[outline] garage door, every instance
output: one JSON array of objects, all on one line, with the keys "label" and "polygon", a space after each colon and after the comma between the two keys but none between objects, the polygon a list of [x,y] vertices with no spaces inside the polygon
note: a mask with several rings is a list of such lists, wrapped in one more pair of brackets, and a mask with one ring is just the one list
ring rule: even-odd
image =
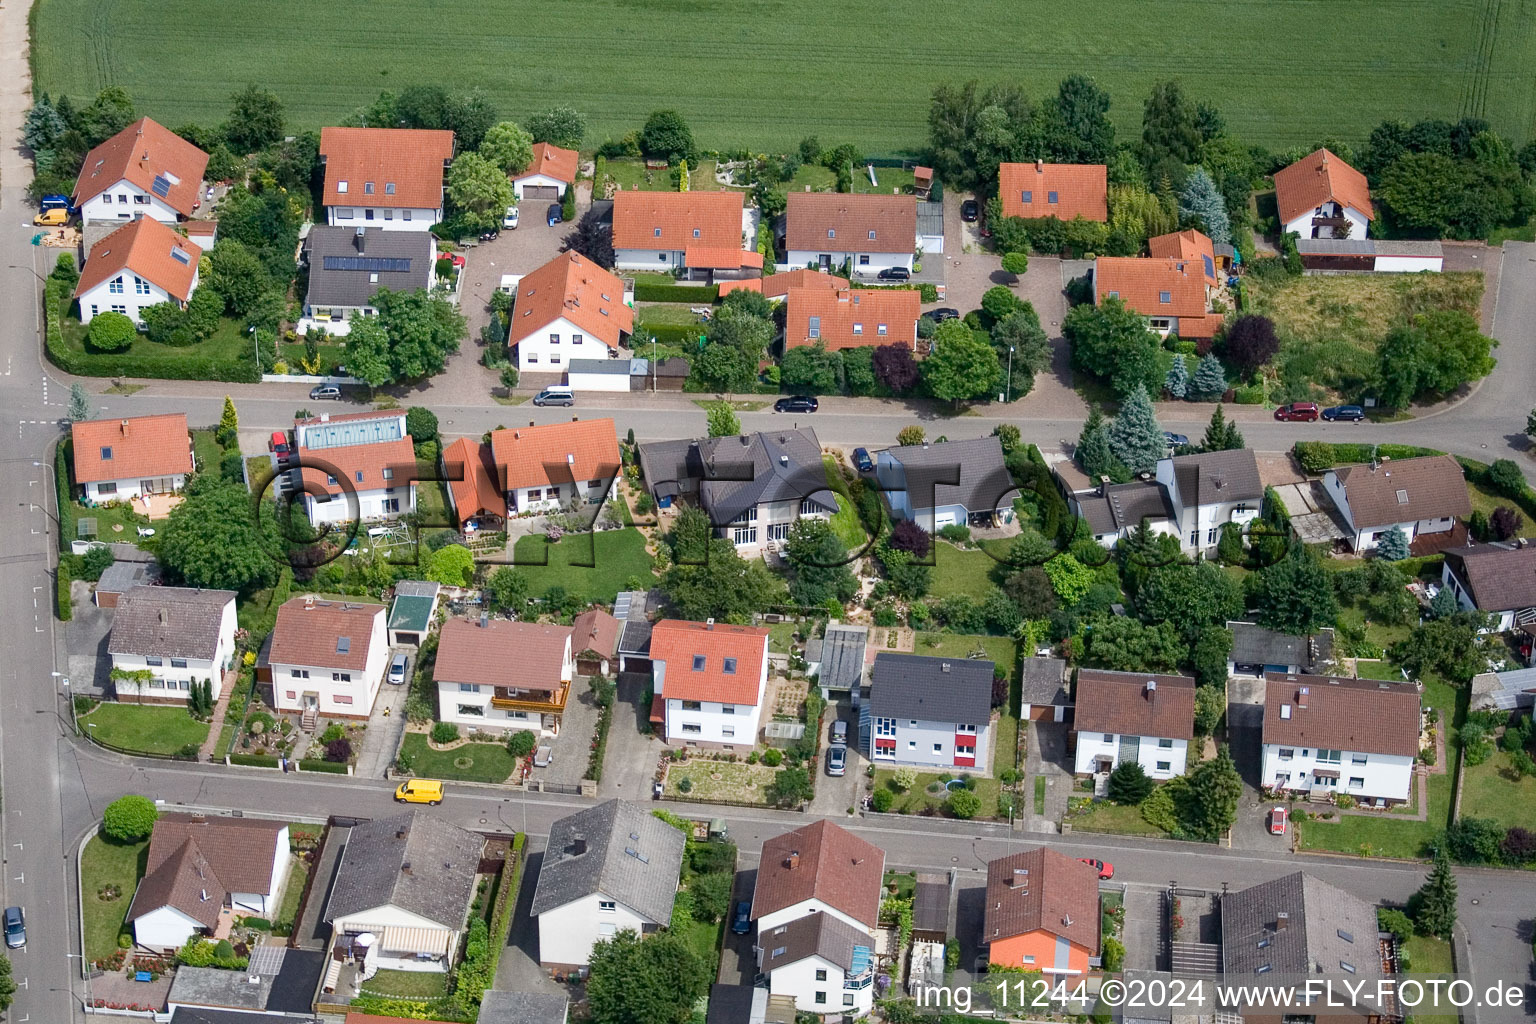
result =
[{"label": "garage door", "polygon": [[957,514],[953,510],[949,511],[940,511],[935,513],[934,520],[934,526],[935,530],[951,525],[955,525],[957,521]]},{"label": "garage door", "polygon": [[524,200],[556,200],[560,198],[558,187],[545,185],[524,185],[522,192]]}]

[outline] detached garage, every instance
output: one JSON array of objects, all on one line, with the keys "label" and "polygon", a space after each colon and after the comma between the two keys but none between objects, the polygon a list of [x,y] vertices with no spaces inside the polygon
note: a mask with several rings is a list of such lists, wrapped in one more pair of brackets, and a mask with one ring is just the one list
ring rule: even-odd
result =
[{"label": "detached garage", "polygon": [[568,186],[574,182],[577,174],[579,158],[577,151],[564,149],[543,142],[534,145],[532,158],[529,165],[522,174],[511,178],[515,194],[520,201],[534,201],[538,200],[555,201],[562,199]]},{"label": "detached garage", "polygon": [[575,391],[629,392],[632,373],[631,360],[622,358],[608,359],[573,359],[567,364],[566,383]]},{"label": "detached garage", "polygon": [[1296,244],[1304,269],[1310,272],[1398,273],[1439,272],[1443,269],[1443,250],[1440,241],[1360,239],[1299,239]]}]

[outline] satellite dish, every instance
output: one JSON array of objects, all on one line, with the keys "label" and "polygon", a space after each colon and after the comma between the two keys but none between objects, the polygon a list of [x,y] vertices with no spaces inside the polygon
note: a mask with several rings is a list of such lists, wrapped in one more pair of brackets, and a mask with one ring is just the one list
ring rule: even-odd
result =
[{"label": "satellite dish", "polygon": [[369,932],[358,935],[354,940],[354,945],[366,949],[370,947],[377,941],[377,937],[373,933]]}]

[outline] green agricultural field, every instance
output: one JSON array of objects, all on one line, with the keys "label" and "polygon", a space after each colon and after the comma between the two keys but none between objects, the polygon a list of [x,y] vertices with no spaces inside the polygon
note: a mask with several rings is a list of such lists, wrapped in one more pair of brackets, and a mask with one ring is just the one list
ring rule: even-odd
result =
[{"label": "green agricultural field", "polygon": [[504,113],[517,117],[560,103],[581,108],[590,118],[589,144],[633,130],[653,108],[676,107],[688,117],[702,146],[786,150],[810,133],[827,142],[851,141],[872,153],[909,152],[925,143],[927,97],[943,81],[1012,79],[1039,96],[1069,73],[1087,72],[1109,89],[1122,133],[1139,128],[1140,106],[1153,81],[1177,74],[1195,96],[1217,103],[1231,131],[1247,141],[1278,148],[1313,143],[1326,135],[1359,141],[1382,118],[1482,116],[1520,142],[1533,135],[1536,81],[1530,74],[1536,0],[1361,0],[1327,5],[1240,0],[1217,7],[1195,0],[1090,0],[1070,6],[1036,0],[978,0],[961,11],[940,5],[859,0],[830,5],[789,0],[764,6],[713,0],[563,0],[539,5],[493,0],[469,4],[438,0],[230,0],[213,11],[201,0],[37,0],[36,87],[83,98],[112,83],[128,90],[143,111],[168,124],[216,124],[226,115],[229,95],[248,82],[262,83],[285,99],[294,128],[334,123],[387,90],[424,82],[485,91]]}]

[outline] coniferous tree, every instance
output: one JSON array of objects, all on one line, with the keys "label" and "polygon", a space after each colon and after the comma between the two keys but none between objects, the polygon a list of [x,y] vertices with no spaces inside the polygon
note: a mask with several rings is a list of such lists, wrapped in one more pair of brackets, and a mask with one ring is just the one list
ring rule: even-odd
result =
[{"label": "coniferous tree", "polygon": [[1213,354],[1209,354],[1200,359],[1189,390],[1191,397],[1206,400],[1220,397],[1225,391],[1227,386],[1225,371],[1219,359]]},{"label": "coniferous tree", "polygon": [[1164,387],[1173,398],[1184,399],[1188,395],[1190,380],[1187,364],[1182,354],[1175,354],[1174,358],[1164,382]]},{"label": "coniferous tree", "polygon": [[1128,393],[1108,431],[1109,445],[1117,459],[1134,473],[1149,472],[1164,454],[1167,446],[1162,430],[1157,421],[1146,388],[1138,386]]}]

